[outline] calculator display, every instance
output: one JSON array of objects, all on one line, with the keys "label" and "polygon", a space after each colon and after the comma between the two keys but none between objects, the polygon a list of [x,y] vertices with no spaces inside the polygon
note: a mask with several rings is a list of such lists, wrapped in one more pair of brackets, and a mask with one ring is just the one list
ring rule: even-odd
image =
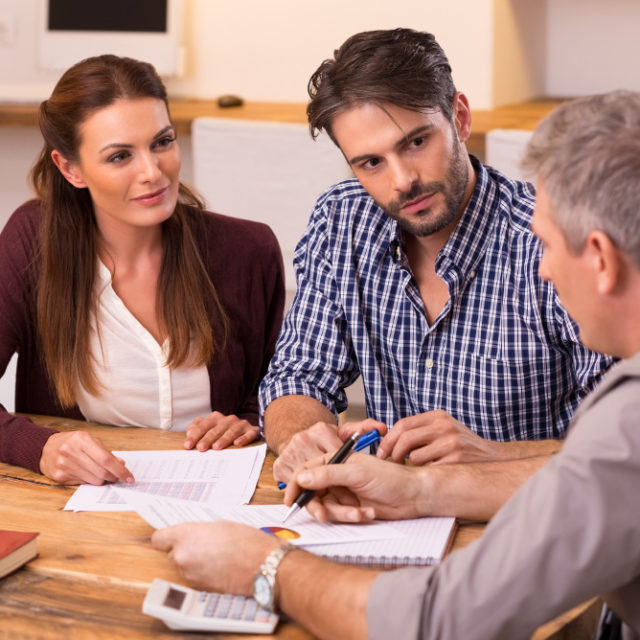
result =
[{"label": "calculator display", "polygon": [[166,606],[178,610],[180,609],[184,601],[186,594],[184,591],[178,590],[171,587],[168,591],[163,603]]}]

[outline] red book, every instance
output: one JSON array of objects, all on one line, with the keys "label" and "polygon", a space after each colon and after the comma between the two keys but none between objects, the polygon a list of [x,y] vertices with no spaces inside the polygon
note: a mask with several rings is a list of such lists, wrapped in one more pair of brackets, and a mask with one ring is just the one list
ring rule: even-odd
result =
[{"label": "red book", "polygon": [[36,544],[36,537],[40,534],[31,532],[25,532],[6,530],[0,529],[0,578],[14,571],[37,555]]}]

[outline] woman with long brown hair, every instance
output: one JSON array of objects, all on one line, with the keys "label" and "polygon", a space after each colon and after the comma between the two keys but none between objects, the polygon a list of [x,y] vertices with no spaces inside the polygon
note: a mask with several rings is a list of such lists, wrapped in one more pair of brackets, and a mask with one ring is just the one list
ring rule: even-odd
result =
[{"label": "woman with long brown hair", "polygon": [[[38,199],[22,205],[11,217],[0,236],[0,373],[17,351],[16,412],[56,415],[122,426],[142,426],[186,431],[185,447],[201,450],[247,444],[257,437],[257,387],[271,357],[282,317],[284,293],[281,253],[274,235],[266,225],[206,212],[197,196],[179,181],[181,155],[169,114],[166,90],[151,64],[105,54],[79,62],[62,75],[50,98],[40,105],[39,123],[45,143],[31,176]],[[60,433],[37,426],[25,417],[13,416],[0,407],[0,460],[32,469],[62,483],[132,480],[129,471],[99,442],[83,431]]]}]

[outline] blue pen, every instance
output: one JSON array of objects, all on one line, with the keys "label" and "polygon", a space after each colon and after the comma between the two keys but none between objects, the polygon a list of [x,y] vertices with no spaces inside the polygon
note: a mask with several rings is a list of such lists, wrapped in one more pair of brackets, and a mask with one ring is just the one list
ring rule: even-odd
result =
[{"label": "blue pen", "polygon": [[368,446],[370,447],[369,452],[375,454],[377,450],[378,445],[380,441],[380,436],[377,429],[373,429],[360,437],[354,448],[354,451],[360,451]]}]

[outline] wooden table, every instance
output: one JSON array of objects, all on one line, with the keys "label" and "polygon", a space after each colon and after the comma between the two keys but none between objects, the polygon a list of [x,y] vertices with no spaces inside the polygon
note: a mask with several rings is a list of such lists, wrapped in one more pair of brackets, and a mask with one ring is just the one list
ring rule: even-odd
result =
[{"label": "wooden table", "polygon": [[[247,102],[239,107],[220,108],[214,100],[172,99],[169,104],[173,123],[179,135],[190,134],[193,119],[201,116],[298,123],[307,123],[305,103],[297,103]],[[563,100],[552,98],[544,98],[498,107],[488,110],[472,110],[472,131],[467,144],[468,150],[483,160],[486,134],[489,130],[497,128],[518,129],[533,129],[540,120]],[[0,103],[0,126],[37,126],[37,104]]]},{"label": "wooden table", "polygon": [[[62,510],[75,489],[55,484],[43,476],[6,464],[0,464],[0,528],[40,532],[37,543],[38,557],[16,572],[0,580],[0,640],[110,640],[182,638],[238,638],[229,634],[192,634],[169,631],[160,621],[142,614],[141,608],[145,593],[154,577],[158,577],[177,582],[184,582],[165,554],[153,550],[149,544],[153,528],[134,512],[67,512]],[[183,434],[146,429],[105,427],[88,423],[33,415],[34,421],[60,430],[85,429],[102,440],[111,450],[182,449]],[[256,504],[273,504],[281,502],[282,494],[277,488],[272,475],[273,456],[269,451],[252,502]],[[538,630],[534,640],[584,637],[579,635],[565,635],[568,628],[584,621],[583,612],[590,607],[582,607]],[[305,640],[313,637],[292,621],[281,620],[274,637],[284,640]],[[463,547],[481,534],[484,525],[463,523],[458,529],[453,548]]]}]

